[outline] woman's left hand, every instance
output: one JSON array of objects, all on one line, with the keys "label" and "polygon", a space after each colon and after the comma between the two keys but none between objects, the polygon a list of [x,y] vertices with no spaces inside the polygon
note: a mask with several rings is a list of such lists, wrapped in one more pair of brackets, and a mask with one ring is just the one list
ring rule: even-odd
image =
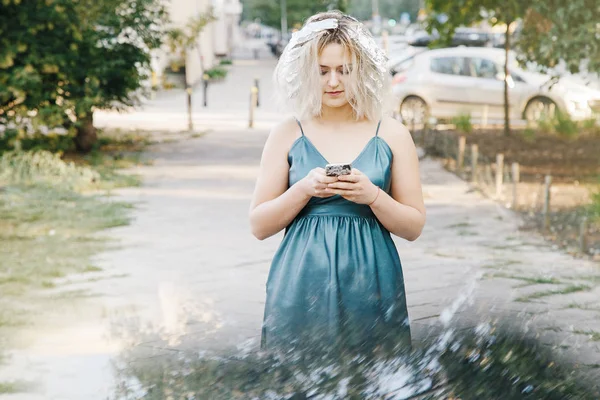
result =
[{"label": "woman's left hand", "polygon": [[342,175],[338,176],[338,181],[327,185],[326,192],[337,194],[350,201],[360,204],[372,204],[377,197],[379,189],[376,185],[371,182],[369,178],[357,169],[352,169],[352,173],[348,175]]}]

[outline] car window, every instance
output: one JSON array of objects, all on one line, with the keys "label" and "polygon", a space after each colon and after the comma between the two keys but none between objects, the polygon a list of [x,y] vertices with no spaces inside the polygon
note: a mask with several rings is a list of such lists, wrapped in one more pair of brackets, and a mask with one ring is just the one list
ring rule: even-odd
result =
[{"label": "car window", "polygon": [[510,73],[514,81],[519,82],[526,83],[525,79],[524,79],[519,75],[515,73],[513,72],[515,71],[510,71]]},{"label": "car window", "polygon": [[489,59],[481,58],[471,58],[470,63],[472,75],[479,78],[492,79],[496,79],[499,71],[495,63]]},{"label": "car window", "polygon": [[[510,72],[510,76],[512,80],[516,82],[527,83],[527,82],[523,77],[511,70]],[[503,81],[504,79],[504,71],[502,70],[498,72],[497,79]]]},{"label": "car window", "polygon": [[442,74],[457,75],[468,75],[467,71],[465,67],[465,59],[461,57],[440,57],[431,59],[430,67],[431,71]]}]

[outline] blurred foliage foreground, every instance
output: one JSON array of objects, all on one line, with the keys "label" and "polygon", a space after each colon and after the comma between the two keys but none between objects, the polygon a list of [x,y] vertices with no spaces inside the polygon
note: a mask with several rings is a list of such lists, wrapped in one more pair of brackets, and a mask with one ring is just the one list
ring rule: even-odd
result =
[{"label": "blurred foliage foreground", "polygon": [[411,352],[396,351],[378,355],[320,351],[326,345],[315,343],[314,352],[280,354],[247,352],[229,356],[214,356],[175,349],[161,356],[142,354],[134,348],[121,359],[118,365],[119,383],[115,399],[209,399],[213,400],[254,399],[288,399],[293,400],[316,399],[453,399],[457,400],[520,399],[596,399],[600,396],[592,381],[583,378],[574,370],[554,359],[549,349],[522,332],[495,328],[487,324],[482,324],[473,330],[463,333],[449,329]]}]

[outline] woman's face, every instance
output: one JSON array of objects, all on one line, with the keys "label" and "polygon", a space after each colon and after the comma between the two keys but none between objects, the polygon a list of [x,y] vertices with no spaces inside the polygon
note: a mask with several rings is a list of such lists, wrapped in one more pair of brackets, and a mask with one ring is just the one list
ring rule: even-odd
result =
[{"label": "woman's face", "polygon": [[348,52],[339,44],[335,43],[331,43],[324,47],[318,58],[321,78],[322,96],[322,105],[335,108],[345,106],[348,102],[347,95],[345,89],[345,85],[349,76],[344,66],[348,64],[350,58]]}]

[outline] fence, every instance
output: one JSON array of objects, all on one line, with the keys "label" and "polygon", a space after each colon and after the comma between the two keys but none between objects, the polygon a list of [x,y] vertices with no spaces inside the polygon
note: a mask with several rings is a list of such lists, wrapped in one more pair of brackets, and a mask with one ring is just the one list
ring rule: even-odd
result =
[{"label": "fence", "polygon": [[[416,144],[426,150],[427,154],[438,157],[442,160],[445,168],[467,181],[486,196],[500,202],[507,207],[513,209],[541,215],[542,219],[542,228],[546,231],[551,231],[551,215],[553,211],[552,199],[568,200],[575,205],[588,204],[590,195],[584,187],[576,194],[572,186],[566,187],[553,184],[551,175],[546,175],[537,180],[523,182],[521,178],[521,168],[518,162],[507,163],[502,153],[496,154],[493,160],[480,153],[477,145],[468,143],[468,136],[462,136],[451,130],[446,130],[441,127],[432,128],[424,127],[412,131]],[[578,250],[582,255],[588,252],[588,236],[591,221],[585,214],[578,223]]]}]

